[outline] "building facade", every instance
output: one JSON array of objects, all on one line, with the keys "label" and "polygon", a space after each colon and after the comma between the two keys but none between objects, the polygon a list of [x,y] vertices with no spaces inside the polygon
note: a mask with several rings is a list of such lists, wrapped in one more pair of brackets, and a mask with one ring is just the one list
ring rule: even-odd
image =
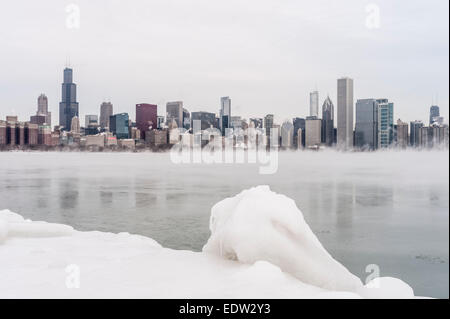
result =
[{"label": "building facade", "polygon": [[353,79],[347,78],[342,78],[337,80],[337,146],[342,149],[351,149],[353,146]]},{"label": "building facade", "polygon": [[100,107],[100,128],[103,130],[109,129],[110,125],[110,118],[113,114],[113,107],[112,103],[108,102],[103,102]]},{"label": "building facade", "polygon": [[378,148],[387,148],[392,144],[394,136],[394,125],[393,121],[394,115],[393,116],[394,108],[394,104],[386,99],[377,99],[378,107],[378,126],[377,130],[378,136],[377,138],[378,142]]},{"label": "building facade", "polygon": [[141,134],[141,138],[145,140],[145,135],[147,131],[157,128],[158,125],[157,106],[158,105],[142,103],[144,104],[136,104],[136,127],[140,130]]}]

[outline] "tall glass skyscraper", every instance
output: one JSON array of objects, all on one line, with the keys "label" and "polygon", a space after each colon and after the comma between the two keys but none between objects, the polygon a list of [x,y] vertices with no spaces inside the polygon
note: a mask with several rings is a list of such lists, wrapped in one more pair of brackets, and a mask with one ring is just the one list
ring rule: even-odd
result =
[{"label": "tall glass skyscraper", "polygon": [[361,148],[367,148],[373,150],[378,147],[378,136],[377,132],[378,128],[378,104],[376,99],[358,99],[356,105],[356,115],[355,138],[355,143],[356,147]]},{"label": "tall glass skyscraper", "polygon": [[394,127],[393,118],[394,104],[386,99],[377,99],[378,107],[378,148],[382,148],[389,147],[393,141],[394,135]]},{"label": "tall glass skyscraper", "polygon": [[76,85],[73,81],[73,71],[69,68],[64,68],[64,81],[62,84],[62,99],[59,106],[59,124],[64,127],[64,130],[70,131],[72,118],[79,115],[79,106],[76,100]]}]

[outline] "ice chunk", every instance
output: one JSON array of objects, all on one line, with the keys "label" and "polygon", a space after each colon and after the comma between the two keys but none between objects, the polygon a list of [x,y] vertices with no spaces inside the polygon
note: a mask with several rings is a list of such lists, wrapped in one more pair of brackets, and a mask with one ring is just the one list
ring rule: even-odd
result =
[{"label": "ice chunk", "polygon": [[211,237],[203,248],[204,252],[220,255],[228,259],[235,260],[245,263],[252,264],[258,261],[267,261],[305,283],[332,290],[347,291],[355,291],[362,286],[361,280],[352,274],[326,251],[305,221],[302,214],[293,200],[285,196],[272,192],[268,186],[259,186],[242,192],[234,197],[225,199],[212,207],[210,223]]}]

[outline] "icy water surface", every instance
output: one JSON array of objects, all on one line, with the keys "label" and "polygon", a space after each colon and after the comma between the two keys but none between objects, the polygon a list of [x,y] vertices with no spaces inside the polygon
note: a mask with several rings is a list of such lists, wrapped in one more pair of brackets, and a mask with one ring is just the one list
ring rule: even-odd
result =
[{"label": "icy water surface", "polygon": [[68,224],[80,230],[94,230],[137,233],[153,238],[166,247],[200,251],[209,236],[208,224],[211,206],[223,198],[232,196],[249,187],[266,184],[274,191],[284,194],[294,199],[309,224],[327,250],[354,273],[366,280],[366,265],[377,264],[382,276],[398,277],[410,284],[418,295],[449,298],[449,152],[412,152],[344,153],[326,152],[314,152],[280,153],[278,172],[272,175],[260,175],[257,164],[227,164],[217,165],[195,164],[173,164],[168,154],[140,153],[0,153],[0,209],[9,209],[31,219]]}]

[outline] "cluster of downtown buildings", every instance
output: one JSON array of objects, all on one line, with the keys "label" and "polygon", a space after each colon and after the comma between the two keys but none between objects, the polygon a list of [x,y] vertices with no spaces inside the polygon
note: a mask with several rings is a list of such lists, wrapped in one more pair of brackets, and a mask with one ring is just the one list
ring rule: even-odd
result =
[{"label": "cluster of downtown buildings", "polygon": [[[42,93],[38,98],[38,108],[36,114],[30,117],[30,121],[20,122],[16,116],[7,116],[6,121],[0,120],[0,149],[80,148],[99,150],[106,149],[167,148],[185,139],[181,136],[207,134],[206,143],[211,140],[211,135],[222,140],[232,137],[234,146],[241,141],[243,145],[255,144],[286,149],[318,149],[325,146],[348,150],[352,149],[367,150],[395,147],[399,148],[416,147],[421,148],[448,147],[449,127],[443,123],[438,106],[431,106],[429,123],[426,127],[422,121],[414,121],[409,124],[399,120],[394,124],[394,103],[386,99],[358,99],[354,105],[353,94],[353,80],[349,78],[337,79],[337,120],[334,119],[334,105],[329,96],[324,100],[319,118],[319,93],[315,91],[310,93],[310,115],[304,118],[297,117],[280,125],[275,123],[273,114],[269,114],[262,118],[251,118],[247,121],[239,116],[232,116],[231,98],[222,96],[219,114],[208,112],[189,112],[180,101],[166,103],[166,116],[158,116],[158,105],[144,103],[136,105],[136,122],[132,121],[127,113],[114,114],[112,102],[103,102],[100,107],[100,115],[86,115],[84,128],[80,126],[79,107],[76,97],[76,85],[73,81],[73,70],[66,67],[62,87],[62,97],[59,107],[59,124],[52,129],[47,97]],[[250,134],[257,138],[249,139]]]}]

